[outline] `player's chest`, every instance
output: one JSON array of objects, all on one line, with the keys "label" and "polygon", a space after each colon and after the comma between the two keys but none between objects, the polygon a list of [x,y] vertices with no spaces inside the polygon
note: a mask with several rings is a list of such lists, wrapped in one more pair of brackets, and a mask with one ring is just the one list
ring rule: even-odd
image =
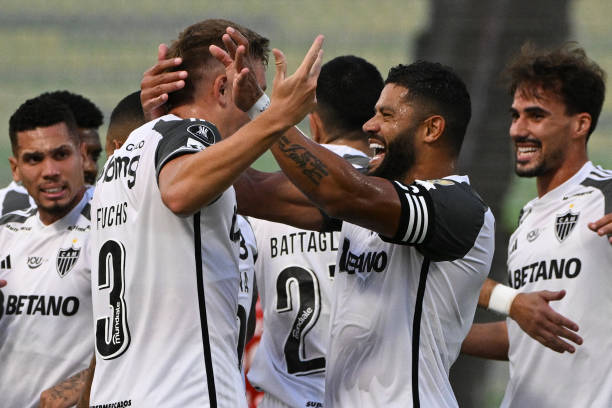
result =
[{"label": "player's chest", "polygon": [[595,248],[606,249],[603,240],[588,228],[588,223],[598,219],[603,215],[603,200],[590,193],[576,195],[569,194],[553,202],[541,203],[528,208],[522,218],[522,222],[511,237],[508,249],[508,260],[509,282],[515,288],[529,287],[534,288],[539,284],[547,284],[551,281],[564,282],[572,281],[584,276],[585,272],[594,261]]}]

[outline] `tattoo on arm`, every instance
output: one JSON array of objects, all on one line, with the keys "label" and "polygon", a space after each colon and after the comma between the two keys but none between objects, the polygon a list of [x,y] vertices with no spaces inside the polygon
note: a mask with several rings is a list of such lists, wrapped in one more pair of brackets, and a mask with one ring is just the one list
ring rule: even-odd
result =
[{"label": "tattoo on arm", "polygon": [[279,147],[282,153],[290,159],[301,169],[303,174],[314,184],[318,186],[320,183],[321,179],[329,174],[327,168],[324,163],[305,148],[305,147],[295,143],[290,143],[288,139],[283,135],[279,140]]},{"label": "tattoo on arm", "polygon": [[43,394],[48,402],[55,401],[65,401],[73,405],[76,404],[85,381],[89,368],[87,368],[62,382],[46,390]]}]

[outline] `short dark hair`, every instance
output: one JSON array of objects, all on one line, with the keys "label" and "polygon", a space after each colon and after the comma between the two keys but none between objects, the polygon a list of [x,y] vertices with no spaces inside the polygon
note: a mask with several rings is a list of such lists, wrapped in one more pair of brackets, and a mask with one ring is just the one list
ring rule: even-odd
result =
[{"label": "short dark hair", "polygon": [[109,123],[106,140],[107,144],[114,139],[123,144],[132,131],[146,123],[140,99],[140,91],[135,91],[122,99],[116,106],[111,113]]},{"label": "short dark hair", "polygon": [[70,92],[66,90],[49,92],[39,95],[42,97],[51,97],[68,106],[72,112],[78,127],[86,129],[97,129],[103,124],[103,115],[101,111],[93,102],[81,95]]},{"label": "short dark hair", "polygon": [[186,28],[171,45],[167,54],[168,58],[182,57],[182,65],[172,68],[171,71],[184,70],[188,72],[188,76],[185,80],[185,87],[169,94],[168,104],[169,108],[193,101],[194,84],[202,78],[202,67],[206,67],[209,63],[216,60],[209,50],[209,45],[216,45],[224,49],[222,37],[226,32],[226,28],[231,26],[245,36],[249,42],[249,53],[254,59],[263,61],[267,65],[269,50],[269,40],[255,32],[232,21],[221,19],[209,19],[194,24]]},{"label": "short dark hair", "polygon": [[587,137],[595,130],[605,97],[605,87],[606,73],[599,65],[587,57],[585,50],[571,41],[554,50],[539,50],[531,43],[524,44],[519,52],[508,65],[504,73],[509,81],[509,90],[512,97],[518,89],[529,93],[538,87],[558,95],[565,106],[568,115],[585,112],[591,115],[591,125]]},{"label": "short dark hair", "polygon": [[410,101],[417,101],[420,105],[416,107],[424,117],[435,114],[441,115],[445,120],[445,138],[454,153],[458,155],[471,117],[471,100],[465,84],[462,80],[450,67],[437,63],[420,60],[408,65],[399,65],[390,69],[385,84],[395,84],[403,87],[408,90],[406,97]]},{"label": "short dark hair", "polygon": [[17,132],[32,130],[38,127],[47,127],[64,122],[68,128],[69,134],[77,147],[80,142],[77,130],[77,125],[73,114],[69,107],[55,99],[43,96],[38,96],[24,102],[9,119],[9,135],[13,154],[17,157],[18,145]]},{"label": "short dark hair", "polygon": [[336,57],[323,65],[317,83],[316,95],[317,99],[317,112],[321,118],[325,127],[330,130],[344,131],[349,132],[362,129],[363,124],[373,116],[375,105],[384,86],[383,79],[377,68],[366,60],[352,55]]}]

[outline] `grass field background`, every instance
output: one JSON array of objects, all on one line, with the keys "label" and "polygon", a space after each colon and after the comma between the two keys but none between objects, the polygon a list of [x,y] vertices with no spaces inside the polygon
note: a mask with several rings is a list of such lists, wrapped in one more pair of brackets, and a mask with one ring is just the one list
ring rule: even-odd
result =
[{"label": "grass field background", "polygon": [[[0,16],[0,135],[0,185],[6,185],[11,179],[7,158],[10,154],[8,135],[8,118],[22,102],[45,91],[65,89],[85,95],[103,109],[106,120],[115,104],[124,96],[138,89],[143,71],[154,63],[158,43],[172,41],[181,29],[204,18],[223,17],[250,27],[272,39],[272,46],[283,50],[288,57],[290,73],[295,69],[316,34],[326,34],[325,61],[343,54],[356,54],[374,63],[385,77],[389,68],[397,64],[410,62],[415,36],[428,24],[428,2],[424,0],[364,1],[360,0],[308,1],[273,0],[177,1],[162,2],[150,0],[130,1],[109,0],[102,2],[83,0],[27,1],[3,0]],[[605,0],[574,0],[572,15],[572,35],[605,70],[612,73],[612,27],[608,21],[612,11],[612,2]],[[589,142],[591,160],[612,169],[612,102],[607,99],[598,129]],[[504,224],[513,225],[520,206],[536,194],[533,180],[514,178],[504,214],[497,216]],[[491,406],[496,405],[505,383],[504,376],[498,379],[492,377],[484,391]],[[276,165],[268,155],[257,161],[257,167],[266,170],[276,169]],[[101,130],[102,138],[106,133],[106,122]],[[273,73],[271,69],[268,78],[270,82]],[[304,122],[301,128],[309,130]]]}]

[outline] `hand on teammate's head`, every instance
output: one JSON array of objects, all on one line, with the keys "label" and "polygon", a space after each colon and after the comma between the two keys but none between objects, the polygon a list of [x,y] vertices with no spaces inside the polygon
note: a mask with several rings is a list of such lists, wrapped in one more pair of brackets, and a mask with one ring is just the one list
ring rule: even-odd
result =
[{"label": "hand on teammate's head", "polygon": [[141,84],[141,92],[140,96],[144,114],[147,121],[157,118],[165,114],[167,110],[165,104],[168,99],[168,94],[183,88],[185,85],[185,78],[187,78],[187,70],[165,72],[168,69],[179,65],[183,62],[181,58],[174,58],[166,59],[168,48],[165,44],[158,45],[158,52],[157,63],[144,72]]}]

